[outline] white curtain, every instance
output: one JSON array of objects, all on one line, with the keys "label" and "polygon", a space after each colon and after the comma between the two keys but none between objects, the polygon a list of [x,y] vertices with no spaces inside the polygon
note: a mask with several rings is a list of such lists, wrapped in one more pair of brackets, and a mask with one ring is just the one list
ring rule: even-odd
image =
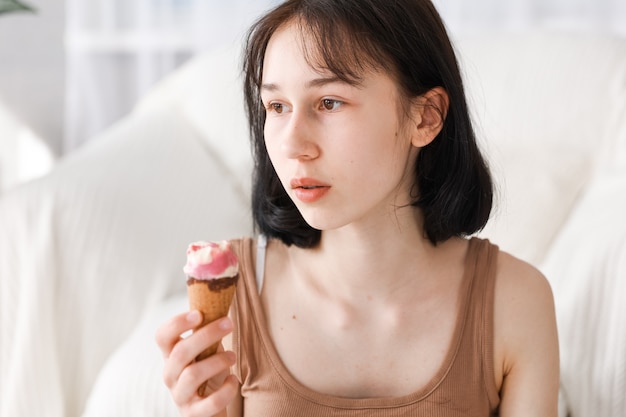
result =
[{"label": "white curtain", "polygon": [[462,34],[498,30],[510,32],[523,31],[534,29],[618,34],[620,36],[626,36],[626,0],[465,0],[433,0],[449,28],[453,33]]},{"label": "white curtain", "polygon": [[225,43],[239,40],[252,20],[278,0],[230,0],[226,1],[204,0],[66,0],[67,20],[66,24],[67,80],[64,153],[71,151],[129,112],[137,100],[158,80],[197,53]]},{"label": "white curtain", "polygon": [[[251,21],[263,10],[281,2],[276,0],[67,0],[67,6],[67,92],[64,153],[71,151],[129,112],[135,102],[158,80],[195,54],[223,43],[238,41]],[[453,34],[460,34],[490,30],[516,31],[539,28],[566,30],[608,32],[626,36],[626,0],[433,0]]]}]

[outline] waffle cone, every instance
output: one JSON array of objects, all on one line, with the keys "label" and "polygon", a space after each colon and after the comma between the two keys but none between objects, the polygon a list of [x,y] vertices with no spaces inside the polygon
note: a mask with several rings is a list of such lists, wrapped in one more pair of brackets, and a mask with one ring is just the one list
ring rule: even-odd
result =
[{"label": "waffle cone", "polygon": [[[202,323],[197,327],[201,327],[222,317],[227,316],[236,288],[237,275],[235,278],[220,279],[214,280],[210,283],[207,281],[190,278],[187,284],[187,288],[190,310],[199,310],[203,316]],[[219,342],[208,348],[199,355],[195,360],[201,360],[215,353],[219,345]],[[217,281],[221,281],[218,285],[214,285]]]}]

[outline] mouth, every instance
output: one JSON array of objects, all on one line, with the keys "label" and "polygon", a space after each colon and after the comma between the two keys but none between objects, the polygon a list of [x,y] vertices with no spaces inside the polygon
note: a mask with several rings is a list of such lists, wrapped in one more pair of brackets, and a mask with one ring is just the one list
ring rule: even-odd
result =
[{"label": "mouth", "polygon": [[310,190],[322,188],[329,188],[329,185],[325,184],[320,181],[310,178],[296,178],[290,181],[290,185],[293,190],[297,189]]},{"label": "mouth", "polygon": [[289,183],[293,191],[294,190],[296,198],[305,203],[312,203],[318,201],[327,194],[331,187],[328,185],[314,179],[306,178],[300,178],[294,179]]}]

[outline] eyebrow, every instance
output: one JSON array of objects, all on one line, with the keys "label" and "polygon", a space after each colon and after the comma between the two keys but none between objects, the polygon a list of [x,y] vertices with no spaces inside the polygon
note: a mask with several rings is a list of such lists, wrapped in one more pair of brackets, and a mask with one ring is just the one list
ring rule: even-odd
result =
[{"label": "eyebrow", "polygon": [[323,77],[314,79],[308,82],[307,82],[306,86],[309,88],[314,87],[320,87],[328,84],[337,83],[346,83],[338,77],[336,76],[333,76],[329,77]]},{"label": "eyebrow", "polygon": [[[330,84],[335,83],[349,84],[342,80],[336,76],[332,76],[330,77],[326,77],[316,78],[307,82],[305,86],[308,88],[319,87]],[[272,83],[263,83],[261,86],[261,90],[272,92],[281,90],[278,84]]]}]

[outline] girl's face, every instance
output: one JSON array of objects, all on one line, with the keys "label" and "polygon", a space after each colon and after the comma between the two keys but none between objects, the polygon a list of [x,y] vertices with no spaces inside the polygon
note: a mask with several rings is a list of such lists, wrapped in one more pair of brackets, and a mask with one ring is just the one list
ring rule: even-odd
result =
[{"label": "girl's face", "polygon": [[399,207],[406,207],[410,202],[410,192],[414,182],[413,169],[418,150],[410,141],[416,122],[401,116],[398,89],[392,78],[379,72],[366,73],[358,87],[338,80],[332,73],[321,71],[309,65],[302,50],[301,33],[292,25],[287,25],[272,36],[266,51],[262,76],[261,97],[267,113],[264,132],[267,151],[282,184],[309,225],[320,230],[330,230],[353,224],[369,224],[377,219],[393,218]]}]

